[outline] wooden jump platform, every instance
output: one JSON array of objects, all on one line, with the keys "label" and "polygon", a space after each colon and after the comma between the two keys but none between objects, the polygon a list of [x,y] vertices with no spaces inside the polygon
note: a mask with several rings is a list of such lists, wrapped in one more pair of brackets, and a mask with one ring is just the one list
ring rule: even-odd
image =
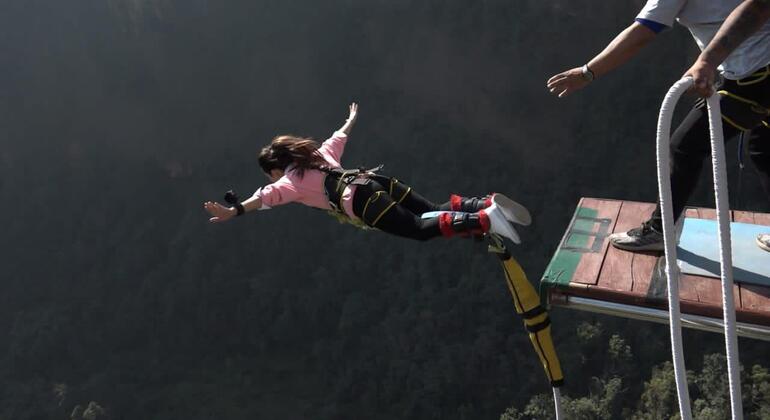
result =
[{"label": "wooden jump platform", "polygon": [[[665,263],[662,252],[630,252],[617,249],[609,245],[608,236],[615,232],[623,232],[640,225],[653,211],[656,204],[606,199],[581,198],[569,227],[541,280],[541,295],[546,304],[659,322],[668,322]],[[686,274],[680,276],[680,302],[683,326],[718,332],[722,331],[721,281],[717,278]],[[741,283],[736,279],[734,290],[738,335],[766,340],[770,340],[770,286]],[[770,233],[770,214],[731,210],[731,221],[768,226]],[[690,208],[685,211],[688,218],[716,219],[715,209]]]}]

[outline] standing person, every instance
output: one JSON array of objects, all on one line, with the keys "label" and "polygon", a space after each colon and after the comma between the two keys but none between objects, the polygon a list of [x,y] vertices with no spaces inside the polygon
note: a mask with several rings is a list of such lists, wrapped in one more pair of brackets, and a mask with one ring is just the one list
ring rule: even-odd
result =
[{"label": "standing person", "polygon": [[[729,24],[734,25],[736,17],[730,14],[737,6],[741,6],[737,13],[754,22],[752,35],[746,34],[740,45],[732,45],[732,52],[727,52],[718,68],[724,80],[720,90],[725,139],[729,140],[743,133],[751,133],[748,137],[749,154],[755,166],[766,194],[770,201],[770,130],[768,120],[770,116],[770,22],[760,23],[755,11],[767,8],[767,0],[747,1],[742,4],[741,0],[648,0],[634,22],[622,32],[599,54],[581,67],[565,71],[550,78],[547,83],[549,90],[560,97],[567,96],[628,61],[655,38],[656,34],[672,26],[675,20],[689,29],[699,47],[704,49],[715,36],[723,22],[730,16]],[[705,101],[699,100],[674,133],[671,140],[671,178],[674,215],[678,219],[698,180],[704,159],[710,154],[710,137]],[[610,242],[617,248],[634,251],[663,249],[662,221],[659,205],[650,217],[638,228],[611,235]],[[743,33],[749,27],[736,30]]]},{"label": "standing person", "polygon": [[[693,90],[700,96],[704,98],[711,96],[713,92],[712,87],[716,79],[718,67],[739,45],[760,28],[770,19],[770,0],[746,0],[730,14],[713,39],[694,62],[693,66],[684,74],[693,78],[694,82]],[[770,252],[770,233],[764,233],[757,236],[756,240],[759,247]]]},{"label": "standing person", "polygon": [[230,206],[210,201],[204,203],[204,208],[210,215],[210,222],[221,223],[253,210],[262,210],[293,202],[329,211],[339,218],[357,225],[376,229],[410,239],[426,240],[441,236],[473,236],[494,233],[519,243],[519,237],[510,222],[528,225],[532,219],[524,207],[501,194],[494,194],[481,198],[467,198],[452,194],[449,201],[439,206],[430,202],[396,179],[376,174],[377,169],[343,170],[340,162],[350,132],[357,118],[358,106],[354,102],[350,106],[348,119],[331,137],[320,145],[310,139],[287,135],[277,136],[261,150],[258,160],[261,168],[271,183],[259,189],[247,200],[240,202],[230,193],[226,199]]}]

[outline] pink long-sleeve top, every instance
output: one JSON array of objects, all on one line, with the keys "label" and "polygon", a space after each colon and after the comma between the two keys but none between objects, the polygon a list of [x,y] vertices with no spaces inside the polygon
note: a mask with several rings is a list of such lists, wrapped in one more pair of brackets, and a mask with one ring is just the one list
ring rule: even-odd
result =
[{"label": "pink long-sleeve top", "polygon": [[[254,195],[259,197],[263,202],[262,210],[293,202],[298,202],[308,206],[328,210],[332,210],[324,190],[323,182],[326,174],[318,170],[305,170],[304,175],[301,179],[297,172],[289,166],[280,179],[257,190]],[[341,168],[340,161],[348,138],[347,134],[337,130],[331,137],[323,142],[318,151],[331,168]],[[355,186],[348,186],[342,194],[342,203],[345,213],[353,219],[357,219],[353,213],[352,202]]]}]

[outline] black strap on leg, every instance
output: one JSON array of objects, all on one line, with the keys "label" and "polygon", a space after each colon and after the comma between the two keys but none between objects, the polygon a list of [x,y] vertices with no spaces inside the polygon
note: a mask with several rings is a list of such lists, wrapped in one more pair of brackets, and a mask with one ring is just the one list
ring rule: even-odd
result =
[{"label": "black strap on leg", "polygon": [[369,197],[364,206],[361,217],[365,224],[371,227],[376,227],[376,223],[389,211],[397,204],[389,195],[386,191],[377,191]]},{"label": "black strap on leg", "polygon": [[390,178],[389,183],[389,194],[397,203],[401,204],[411,191],[411,187],[404,184],[395,178]]}]

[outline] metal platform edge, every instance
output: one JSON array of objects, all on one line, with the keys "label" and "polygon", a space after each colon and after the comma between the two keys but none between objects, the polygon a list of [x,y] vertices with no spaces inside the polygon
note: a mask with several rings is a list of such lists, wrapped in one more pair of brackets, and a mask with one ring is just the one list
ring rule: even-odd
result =
[{"label": "metal platform edge", "polygon": [[[606,302],[594,299],[559,294],[557,298],[550,296],[549,302],[552,307],[563,307],[578,310],[646,321],[650,321],[665,324],[669,324],[669,312],[665,310],[634,306],[625,304]],[[724,320],[697,315],[681,313],[681,322],[684,327],[698,330],[724,334]],[[736,322],[736,331],[739,336],[766,341],[770,341],[770,327],[742,322]]]}]

